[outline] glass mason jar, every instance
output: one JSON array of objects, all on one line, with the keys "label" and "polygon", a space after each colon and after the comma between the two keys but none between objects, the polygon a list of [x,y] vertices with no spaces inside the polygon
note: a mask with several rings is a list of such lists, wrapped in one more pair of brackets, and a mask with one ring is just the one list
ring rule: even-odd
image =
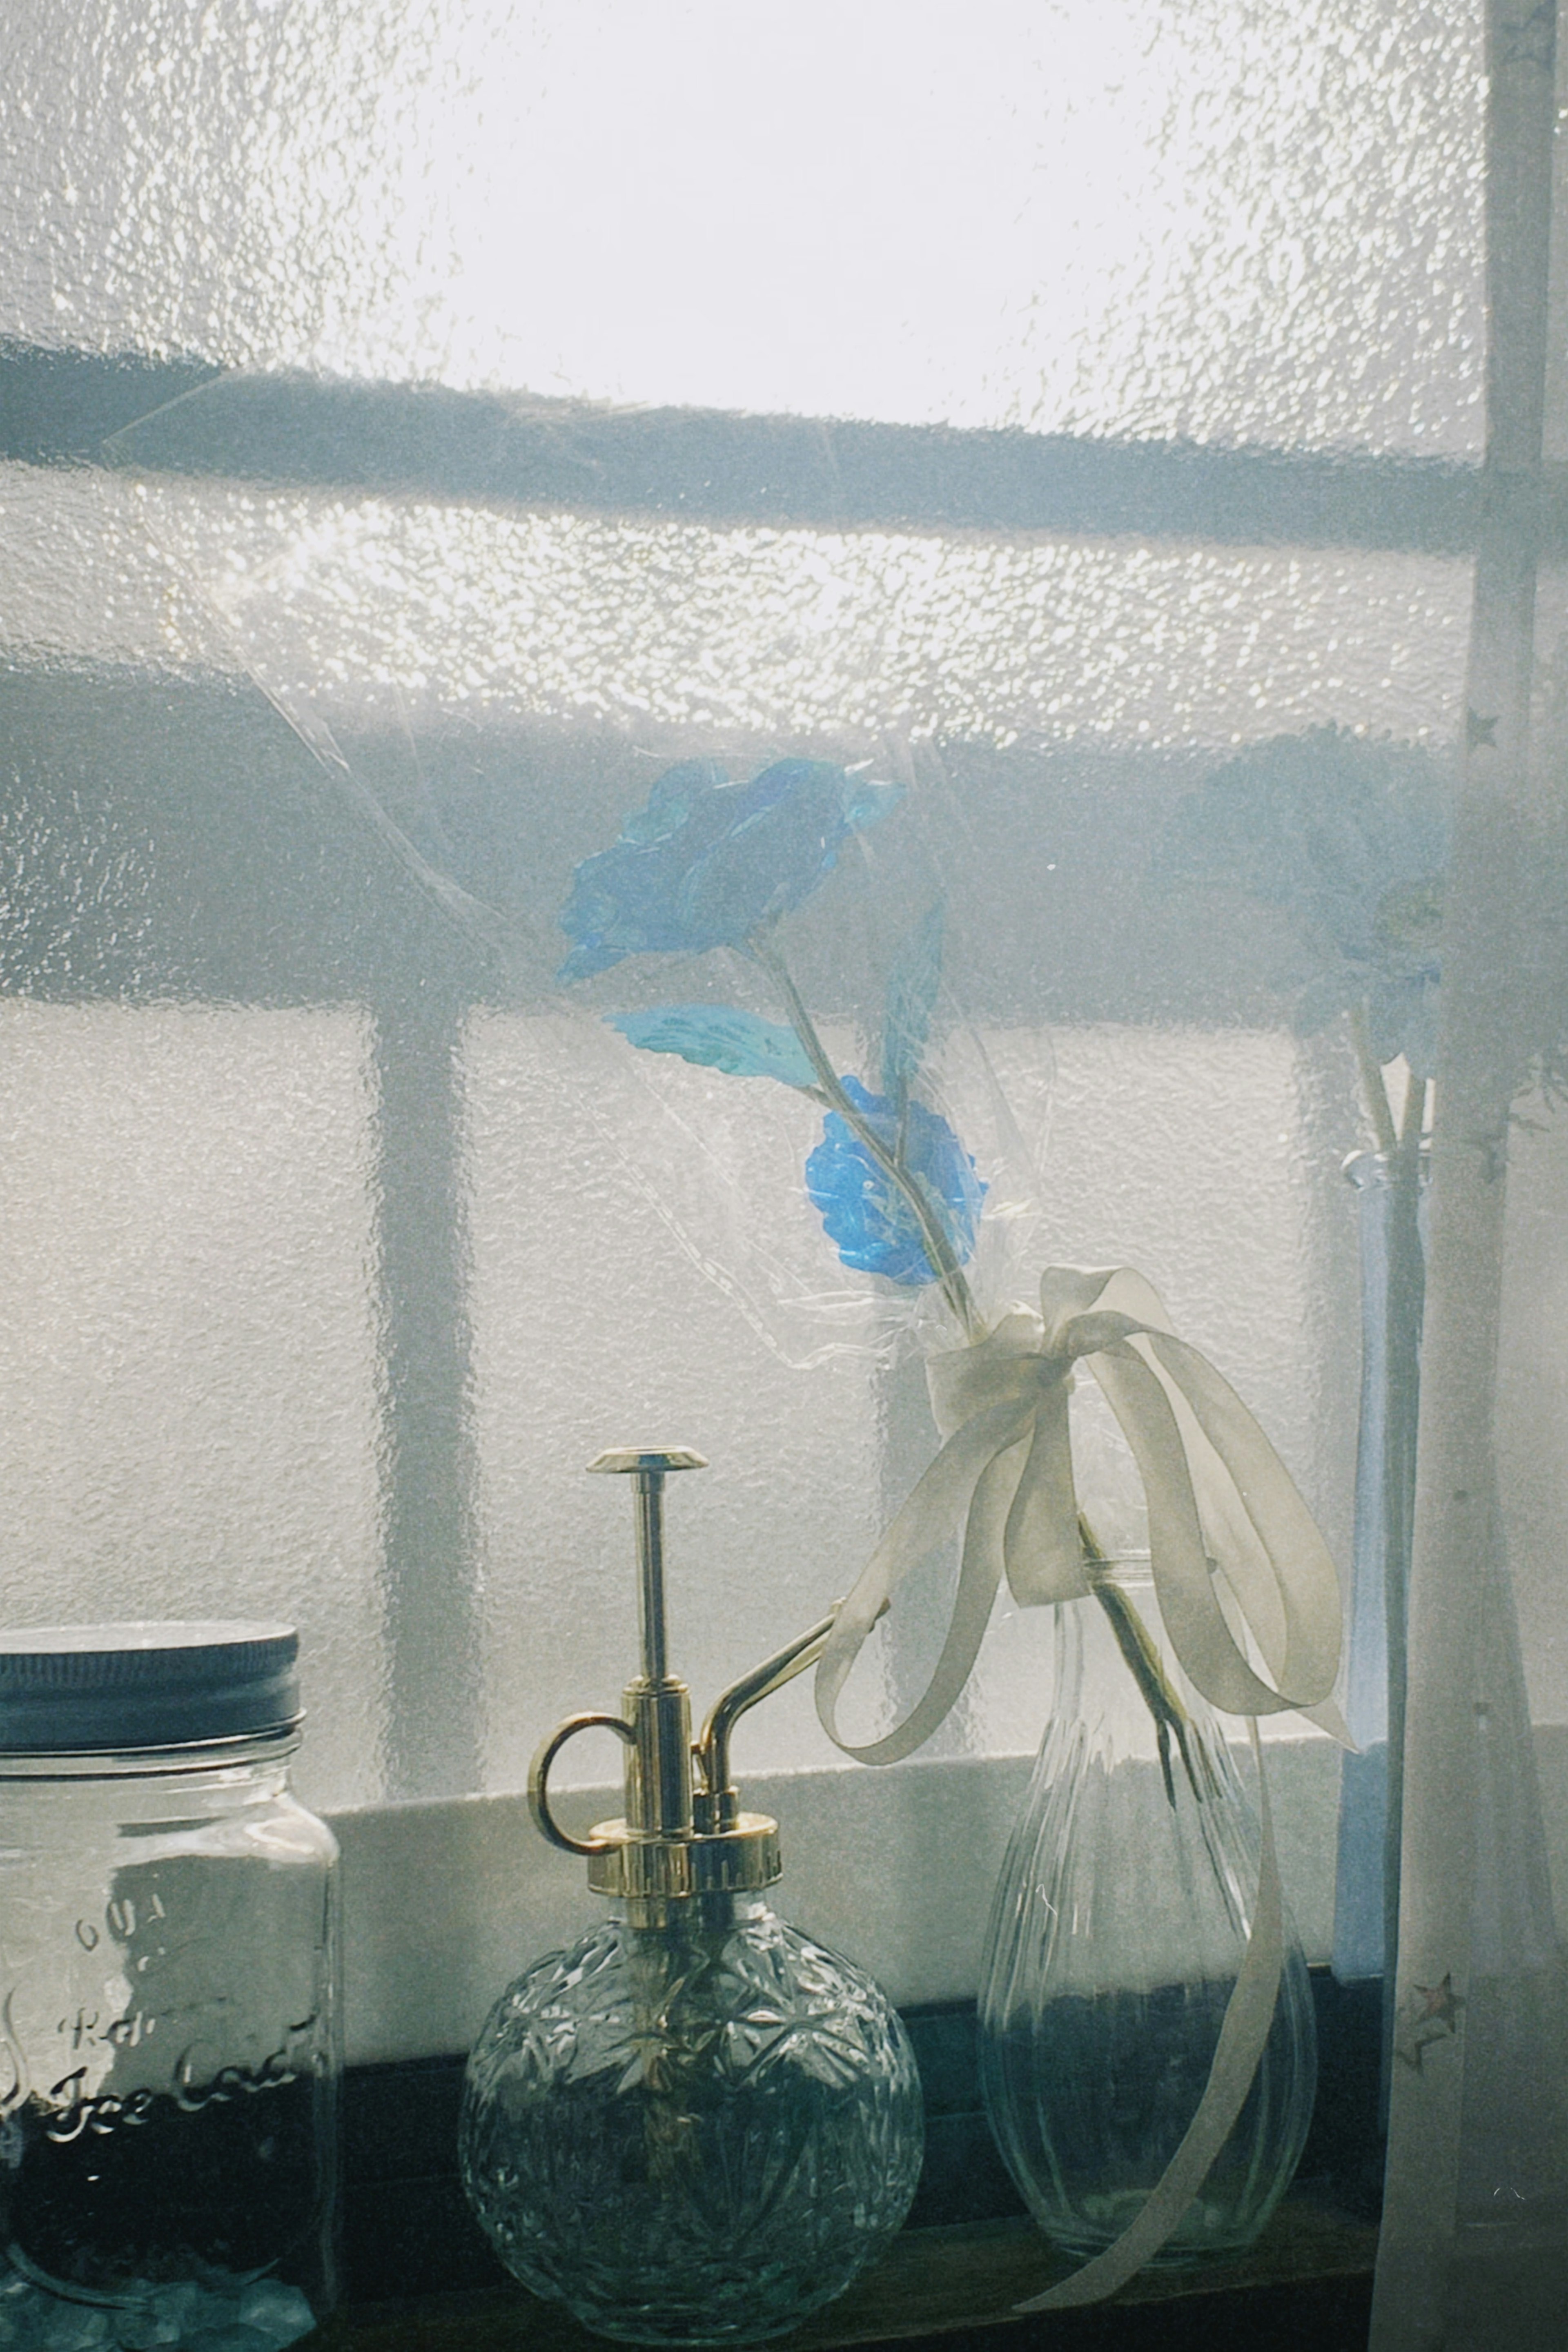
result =
[{"label": "glass mason jar", "polygon": [[[1083,2259],[1105,2250],[1138,2215],[1196,2114],[1248,1937],[1258,1874],[1258,1832],[1225,1738],[1168,1652],[1146,1559],[1107,1563],[1106,1594],[1057,1606],[1055,1681],[1050,1717],[1023,1815],[1011,1838],[992,1909],[982,1970],[980,2035],[982,2093],[999,2149],[1041,2230]],[[1243,2247],[1256,2236],[1292,2176],[1310,2123],[1316,2082],[1315,2028],[1304,1953],[1287,1917],[1285,1963],[1272,2027],[1246,2105],[1195,2199],[1155,2260],[1169,2265]]]},{"label": "glass mason jar", "polygon": [[660,1924],[636,1925],[618,1908],[571,1949],[543,1956],[500,1997],[469,2057],[460,2133],[461,2174],[477,2214],[505,2264],[525,2284],[605,2336],[651,2344],[751,2342],[787,2332],[837,2294],[892,2240],[914,2195],[923,2148],[922,2101],[914,2056],[901,2021],[869,1977],[787,1925],[758,1896],[724,1895],[669,1903]]},{"label": "glass mason jar", "polygon": [[331,2305],[338,2053],[335,1844],[329,1830],[289,1794],[289,1759],[297,1745],[296,1634],[271,1625],[134,1625],[0,1633],[0,2345],[68,2352],[189,2345],[212,2352],[268,2352],[308,2332]]}]

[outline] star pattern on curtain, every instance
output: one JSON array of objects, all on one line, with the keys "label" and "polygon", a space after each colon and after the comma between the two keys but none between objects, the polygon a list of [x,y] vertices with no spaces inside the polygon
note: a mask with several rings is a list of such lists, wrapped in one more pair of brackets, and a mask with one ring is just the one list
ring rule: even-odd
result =
[{"label": "star pattern on curtain", "polygon": [[1395,2055],[1419,2074],[1426,2048],[1438,2042],[1457,2036],[1458,2017],[1467,2004],[1454,1989],[1451,1970],[1435,1986],[1414,1984],[1401,2008],[1394,2043]]}]

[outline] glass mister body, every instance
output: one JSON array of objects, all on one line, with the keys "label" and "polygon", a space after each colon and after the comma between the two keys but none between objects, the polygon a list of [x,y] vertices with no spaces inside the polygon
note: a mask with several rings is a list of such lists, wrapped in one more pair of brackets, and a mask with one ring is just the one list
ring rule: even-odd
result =
[{"label": "glass mister body", "polygon": [[0,1757],[0,2345],[68,2352],[222,2344],[223,2352],[267,2352],[305,2335],[331,2305],[338,2039],[335,1844],[329,1830],[289,1794],[288,1763],[298,1739],[288,1731],[167,1748]]},{"label": "glass mister body", "polygon": [[468,2197],[502,2260],[521,2282],[603,2335],[648,2344],[748,2342],[783,2334],[841,2293],[900,2228],[914,2193],[923,2149],[922,2104],[913,2053],[898,2014],[866,1974],[784,1923],[758,1895],[724,1894],[658,1903],[623,1902],[572,1949],[544,1956],[514,1982],[493,2009],[469,2059],[460,2130],[460,2165]]},{"label": "glass mister body", "polygon": [[[1246,1947],[1258,1883],[1259,1832],[1215,1719],[1168,1652],[1146,1559],[1111,1563],[1108,1594],[1057,1605],[1052,1710],[1023,1815],[1011,1838],[989,1922],[980,1995],[981,2087],[994,2133],[1012,2176],[1040,2228],[1067,2252],[1089,2259],[1112,2242],[1141,2210],[1196,2114]],[[1156,2260],[1168,2265],[1240,2249],[1256,2237],[1294,2172],[1310,2122],[1316,2081],[1315,2030],[1304,1953],[1287,1916],[1285,1961],[1272,2027],[1247,2101],[1198,2194]],[[1181,1730],[1160,1738],[1160,1686],[1180,1706]],[[1129,1610],[1146,1632],[1150,1651],[1134,1672]]]}]

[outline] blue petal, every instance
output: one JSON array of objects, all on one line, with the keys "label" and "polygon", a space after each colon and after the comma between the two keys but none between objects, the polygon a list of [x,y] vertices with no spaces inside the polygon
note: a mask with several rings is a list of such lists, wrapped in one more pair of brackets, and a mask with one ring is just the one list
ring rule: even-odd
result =
[{"label": "blue petal", "polygon": [[584,944],[573,950],[558,967],[555,976],[558,982],[570,982],[588,978],[617,962],[626,951],[607,950],[600,946]]},{"label": "blue petal", "polygon": [[721,763],[708,759],[679,762],[661,773],[651,788],[646,806],[624,823],[621,841],[645,846],[668,839],[689,821],[694,806],[717,791],[730,788],[728,775]]},{"label": "blue petal", "polygon": [[879,820],[900,797],[898,788],[851,777],[831,761],[794,759],[773,762],[745,784],[730,783],[715,761],[680,761],[656,780],[645,807],[628,819],[616,844],[579,864],[561,924],[575,945],[560,969],[563,980],[583,979],[639,951],[696,952],[744,942],[758,928],[801,904],[833,868],[849,834]]},{"label": "blue petal", "polygon": [[844,821],[851,830],[865,831],[879,822],[898,805],[904,796],[904,788],[899,784],[875,781],[868,777],[846,777],[847,788],[844,804]]},{"label": "blue petal", "polygon": [[608,1024],[640,1049],[676,1055],[690,1063],[736,1075],[767,1076],[795,1087],[811,1087],[817,1076],[794,1031],[739,1009],[697,1004],[663,1007],[652,1011],[607,1015]]},{"label": "blue petal", "polygon": [[[840,1115],[830,1111],[825,1118],[823,1140],[808,1157],[805,1172],[808,1195],[823,1217],[825,1229],[845,1264],[909,1286],[929,1284],[938,1277],[926,1254],[921,1228],[909,1202]],[[905,1113],[905,1165],[912,1181],[935,1214],[960,1265],[973,1255],[979,1213],[986,1188],[949,1124],[922,1105],[910,1102]],[[900,1114],[891,1102],[869,1094],[857,1078],[848,1076],[842,1080],[847,1095],[889,1152],[896,1147]]]}]

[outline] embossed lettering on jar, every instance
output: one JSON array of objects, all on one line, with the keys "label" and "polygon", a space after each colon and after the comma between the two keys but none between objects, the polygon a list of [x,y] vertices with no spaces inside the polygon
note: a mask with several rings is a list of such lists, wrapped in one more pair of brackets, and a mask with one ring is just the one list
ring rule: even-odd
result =
[{"label": "embossed lettering on jar", "polygon": [[337,2051],[334,1841],[287,1790],[289,1756],[297,1744],[293,1633],[278,1627],[112,1627],[0,1635],[0,2342],[52,2344],[71,2311],[73,2351],[189,2343],[222,2329],[231,2352],[265,2352],[307,2333],[330,2306]]}]

